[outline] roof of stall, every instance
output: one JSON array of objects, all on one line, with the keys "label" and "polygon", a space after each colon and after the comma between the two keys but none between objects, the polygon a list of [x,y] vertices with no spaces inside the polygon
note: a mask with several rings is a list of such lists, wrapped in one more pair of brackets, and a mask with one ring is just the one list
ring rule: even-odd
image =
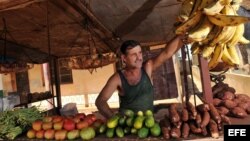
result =
[{"label": "roof of stall", "polygon": [[[47,0],[2,0],[0,3],[0,32],[3,39],[6,34],[6,40],[0,40],[0,53],[17,59],[29,62],[38,63],[46,62],[49,54],[58,58],[81,55],[89,55],[92,49],[96,48],[99,53],[116,52],[123,40],[131,39],[138,40],[144,46],[163,44],[170,40],[174,36],[173,31],[173,25],[176,20],[177,15],[182,3],[176,0]],[[250,7],[249,1],[245,0],[246,9]]]}]

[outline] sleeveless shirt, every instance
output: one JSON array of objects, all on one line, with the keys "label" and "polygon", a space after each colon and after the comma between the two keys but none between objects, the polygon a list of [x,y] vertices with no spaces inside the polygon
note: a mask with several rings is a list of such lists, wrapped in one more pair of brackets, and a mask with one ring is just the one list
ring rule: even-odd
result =
[{"label": "sleeveless shirt", "polygon": [[151,82],[149,77],[143,68],[142,67],[141,72],[142,73],[140,81],[135,85],[130,85],[124,75],[121,71],[121,70],[118,72],[122,83],[123,96],[119,95],[120,105],[119,112],[124,113],[124,112],[126,109],[130,109],[134,111],[134,112],[150,110],[153,110],[153,98],[154,100],[153,93],[153,86]]}]

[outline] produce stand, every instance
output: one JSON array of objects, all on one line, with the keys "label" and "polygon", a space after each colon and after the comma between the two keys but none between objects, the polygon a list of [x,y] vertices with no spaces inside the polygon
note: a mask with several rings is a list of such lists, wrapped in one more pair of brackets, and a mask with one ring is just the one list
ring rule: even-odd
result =
[{"label": "produce stand", "polygon": [[[108,138],[104,135],[98,135],[93,139],[91,140],[96,141],[111,141],[109,140],[115,141],[119,141],[124,140],[128,141],[143,140],[147,141],[152,140],[152,141],[165,140],[162,136],[158,137],[154,137],[150,136],[148,138],[144,139],[140,139],[135,135],[126,135],[126,137],[120,138],[116,137],[112,138]],[[220,133],[220,137],[217,139],[215,139],[210,136],[197,135],[191,134],[189,138],[187,139],[182,138],[178,139],[171,139],[169,140],[180,141],[184,140],[201,141],[211,141],[209,140],[223,141],[223,137],[224,135],[222,131]],[[244,120],[237,118],[230,117],[231,121],[232,121],[232,125],[237,124],[237,125],[244,124],[242,125],[249,124],[250,122],[250,115],[247,116],[249,117],[244,118]],[[45,139],[29,139],[25,136],[27,135],[22,135],[15,139],[17,141],[28,141],[26,140],[33,141],[41,141]],[[78,141],[83,140],[79,138],[79,139],[75,140]]]},{"label": "produce stand", "polygon": [[[59,60],[62,60],[67,69],[87,69],[92,73],[94,69],[115,62],[117,56],[114,56],[105,58],[104,55],[117,53],[118,47],[124,40],[131,38],[139,41],[143,41],[142,45],[147,51],[147,47],[166,43],[170,38],[169,33],[166,29],[172,29],[176,18],[176,14],[181,7],[183,1],[174,1],[169,0],[155,1],[140,1],[131,3],[127,1],[120,2],[110,1],[99,3],[95,1],[80,1],[58,0],[54,1],[26,0],[16,1],[12,3],[8,0],[6,0],[3,7],[0,8],[0,12],[5,13],[0,16],[3,20],[4,32],[3,42],[1,37],[0,45],[4,46],[3,50],[5,59],[7,54],[28,63],[39,64],[49,61],[50,67],[49,73],[54,75],[54,84],[50,84],[51,90],[51,95],[42,98],[30,99],[26,102],[22,102],[15,107],[27,107],[31,103],[44,100],[52,100],[53,109],[45,112],[47,116],[58,116],[62,107],[60,80]],[[196,93],[194,93],[194,104],[189,101],[190,94],[187,79],[188,79],[185,61],[185,49],[183,46],[182,51],[184,85],[184,94],[186,101],[180,104],[174,103],[163,105],[162,109],[156,109],[157,112],[148,117],[138,114],[131,117],[127,115],[126,120],[131,118],[131,125],[125,125],[124,120],[122,125],[117,126],[118,119],[122,119],[122,117],[108,119],[103,125],[110,123],[115,120],[116,124],[107,128],[116,130],[120,126],[122,129],[126,127],[136,128],[135,132],[145,127],[147,130],[147,136],[139,138],[140,134],[129,132],[136,135],[127,135],[118,139],[118,133],[109,138],[103,135],[109,131],[103,131],[101,136],[96,134],[94,140],[156,140],[166,140],[165,136],[166,132],[162,133],[159,137],[153,137],[154,131],[149,130],[157,125],[157,130],[162,132],[168,130],[173,131],[170,140],[174,138],[179,138],[173,140],[184,140],[184,138],[180,137],[180,132],[176,133],[175,131],[184,128],[183,124],[195,128],[190,135],[185,140],[198,140],[206,139],[210,140],[215,138],[219,140],[223,139],[223,124],[228,122],[221,121],[222,117],[231,121],[231,124],[250,124],[250,116],[242,112],[244,115],[237,115],[237,111],[232,114],[241,118],[227,117],[217,109],[220,104],[227,108],[229,114],[234,107],[229,104],[225,104],[229,98],[222,96],[216,99],[222,103],[214,105],[214,95],[211,84],[208,63],[199,53],[198,57],[202,88],[202,100],[207,109],[197,112]],[[206,21],[214,16],[209,15],[206,11],[202,12],[201,9],[210,7],[203,5],[198,6],[196,1],[187,18],[192,19],[195,17],[201,19],[202,16],[207,17]],[[193,20],[197,23],[191,22],[193,27],[185,26],[186,22],[179,19],[181,23],[179,27],[184,27],[176,31],[182,34],[197,25],[199,20]],[[81,128],[81,130],[89,127],[94,131],[94,123],[99,120],[89,118],[80,120],[87,122],[88,127]],[[75,121],[75,115],[65,117],[60,122],[74,122],[75,125],[81,121]],[[45,140],[43,139],[29,139],[24,132],[23,134],[14,140]],[[154,121],[152,126],[143,125],[146,118]],[[216,125],[217,135],[213,136],[212,131],[206,132],[214,126],[209,125]],[[230,93],[231,95],[230,100],[236,99],[235,92],[231,89]],[[141,127],[136,127],[132,120],[136,121],[137,117]],[[54,128],[50,127],[46,129],[40,127],[35,133],[42,130],[47,131]],[[46,117],[41,117],[44,119],[38,119],[43,123],[48,122],[52,125],[52,120],[48,121],[43,121]],[[184,112],[189,119],[180,118]],[[161,121],[168,121],[170,124],[165,123],[158,126]],[[229,26],[220,22],[222,25],[213,25],[224,27]],[[172,12],[159,12],[159,10],[166,11],[168,10]],[[56,99],[57,107],[55,107],[54,97]],[[6,46],[10,46],[7,53]],[[77,128],[72,128],[67,131],[71,131]],[[34,129],[34,127],[30,127],[29,131]],[[220,41],[213,44],[219,45]],[[103,64],[103,59],[108,62]],[[220,93],[226,94],[221,89]],[[238,16],[235,11],[235,17]],[[77,140],[81,140],[78,136]],[[99,111],[94,114],[99,114]],[[62,127],[65,129],[69,127]],[[41,138],[46,135],[43,134]],[[7,27],[10,27],[10,31]]]}]

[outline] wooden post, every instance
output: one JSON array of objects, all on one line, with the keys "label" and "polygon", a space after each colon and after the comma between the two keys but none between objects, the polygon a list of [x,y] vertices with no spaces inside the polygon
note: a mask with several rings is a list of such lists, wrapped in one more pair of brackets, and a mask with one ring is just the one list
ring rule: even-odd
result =
[{"label": "wooden post", "polygon": [[[53,71],[55,78],[55,89],[56,93],[57,105],[58,109],[57,110],[61,109],[62,107],[61,96],[60,83],[59,72],[60,74],[59,69],[58,59],[56,58],[54,58],[53,60],[54,66],[53,64],[54,69],[54,73]],[[60,112],[58,111],[57,111],[58,113]]]},{"label": "wooden post", "polygon": [[183,93],[184,93],[183,95],[185,96],[186,100],[186,105],[189,101],[190,95],[189,96],[188,89],[188,75],[187,71],[186,67],[187,69],[186,62],[186,56],[185,47],[183,47],[181,48],[182,60],[182,64],[183,70],[182,68],[184,82],[184,86]]},{"label": "wooden post", "polygon": [[199,64],[201,79],[203,94],[203,100],[204,98],[205,102],[210,103],[214,102],[213,101],[212,91],[210,77],[209,73],[208,64],[207,60],[206,60],[200,55],[198,55]]}]

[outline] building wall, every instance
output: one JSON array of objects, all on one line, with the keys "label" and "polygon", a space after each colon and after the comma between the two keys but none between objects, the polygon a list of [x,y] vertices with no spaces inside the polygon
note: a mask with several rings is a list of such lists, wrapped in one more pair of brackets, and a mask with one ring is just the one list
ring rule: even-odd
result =
[{"label": "building wall", "polygon": [[30,87],[30,91],[31,93],[38,92],[44,92],[45,90],[45,86],[43,80],[42,65],[34,65],[34,69],[33,67],[32,69],[28,71],[29,83]]},{"label": "building wall", "polygon": [[61,94],[66,96],[66,95],[85,94],[92,94],[99,93],[104,85],[106,84],[106,82],[110,76],[114,73],[114,65],[112,64],[110,65],[108,65],[101,68],[97,68],[95,72],[95,69],[92,74],[87,70],[74,70],[72,71],[73,79],[73,84],[62,84],[61,87]]},{"label": "building wall", "polygon": [[1,74],[2,78],[2,82],[3,90],[7,91],[8,92],[13,92],[14,90],[11,84],[11,74]]}]

